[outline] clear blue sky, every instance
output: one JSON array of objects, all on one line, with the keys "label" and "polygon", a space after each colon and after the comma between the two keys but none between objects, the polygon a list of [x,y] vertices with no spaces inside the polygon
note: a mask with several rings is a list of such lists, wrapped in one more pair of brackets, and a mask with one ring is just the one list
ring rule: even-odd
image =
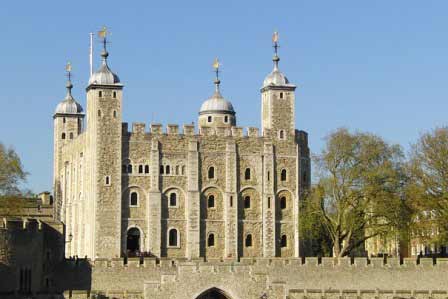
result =
[{"label": "clear blue sky", "polygon": [[[53,138],[52,114],[57,104],[65,95],[64,65],[68,59],[73,63],[74,96],[85,108],[85,89],[88,79],[88,57],[89,33],[106,24],[111,29],[110,65],[125,85],[124,98],[124,122],[190,123],[196,119],[201,102],[213,93],[211,63],[217,55],[222,62],[222,94],[231,100],[237,112],[237,123],[242,126],[260,126],[260,85],[272,66],[271,33],[277,29],[280,33],[280,66],[292,83],[297,84],[296,126],[309,132],[311,150],[317,153],[323,146],[323,136],[341,126],[377,133],[389,141],[408,147],[423,131],[446,124],[448,107],[448,1],[421,1],[390,0],[366,1],[298,1],[6,1],[0,10],[1,45],[0,50],[0,141],[15,148],[22,158],[26,170],[30,172],[27,186],[36,192],[51,189]],[[97,42],[95,60],[97,66],[99,61]]]}]

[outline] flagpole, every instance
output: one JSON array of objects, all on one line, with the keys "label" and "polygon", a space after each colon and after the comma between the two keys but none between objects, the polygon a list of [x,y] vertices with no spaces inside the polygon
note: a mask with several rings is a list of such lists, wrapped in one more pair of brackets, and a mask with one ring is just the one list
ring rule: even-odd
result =
[{"label": "flagpole", "polygon": [[93,72],[93,33],[90,33],[90,49],[89,54],[90,70],[90,76],[92,76]]}]

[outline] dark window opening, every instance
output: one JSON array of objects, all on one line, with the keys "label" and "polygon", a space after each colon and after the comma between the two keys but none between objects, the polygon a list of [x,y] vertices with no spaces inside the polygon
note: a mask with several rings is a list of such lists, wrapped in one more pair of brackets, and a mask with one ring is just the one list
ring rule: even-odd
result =
[{"label": "dark window opening", "polygon": [[282,235],[281,240],[281,244],[280,244],[282,248],[288,247],[287,246],[287,237],[286,235]]},{"label": "dark window opening", "polygon": [[283,211],[284,208],[285,210],[287,206],[287,202],[286,197],[281,197],[280,200],[280,207]]},{"label": "dark window opening", "polygon": [[71,132],[69,136],[70,136],[70,139],[73,139],[74,138],[74,134]]},{"label": "dark window opening", "polygon": [[139,165],[139,173],[142,174],[143,172],[143,165]]},{"label": "dark window opening", "polygon": [[228,123],[228,116],[225,116],[224,119],[225,123]]},{"label": "dark window opening", "polygon": [[287,179],[287,173],[286,169],[283,169],[281,172],[281,181],[286,181]]},{"label": "dark window opening", "polygon": [[129,164],[127,167],[127,172],[130,174],[132,174],[133,170],[132,164]]},{"label": "dark window opening", "polygon": [[244,208],[249,209],[251,206],[251,200],[250,196],[246,196],[244,199]]},{"label": "dark window opening", "polygon": [[185,166],[182,166],[181,171],[182,175],[185,175]]},{"label": "dark window opening", "polygon": [[272,198],[268,197],[268,203],[267,201],[268,209],[272,208],[271,207],[271,199]]},{"label": "dark window opening", "polygon": [[280,99],[283,99],[283,92],[280,92]]},{"label": "dark window opening", "polygon": [[207,121],[210,122],[212,122],[212,116],[208,116],[208,117]]},{"label": "dark window opening", "polygon": [[165,174],[170,174],[170,167],[168,164],[165,168]]},{"label": "dark window opening", "polygon": [[102,91],[99,91],[99,97],[102,97]]},{"label": "dark window opening", "polygon": [[132,192],[131,194],[130,201],[130,205],[133,206],[137,206],[138,204],[138,193],[136,192]]},{"label": "dark window opening", "polygon": [[108,176],[106,176],[105,180],[105,184],[108,185],[110,185],[110,177]]},{"label": "dark window opening", "polygon": [[212,247],[215,246],[215,237],[213,233],[210,233],[208,236],[207,241],[207,245],[208,247]]},{"label": "dark window opening", "polygon": [[251,172],[250,168],[246,168],[245,173],[245,180],[250,180],[251,178]]},{"label": "dark window opening", "polygon": [[164,166],[162,165],[160,165],[160,170],[159,168],[160,174],[164,174]]},{"label": "dark window opening", "polygon": [[233,196],[230,196],[230,207],[233,207]]},{"label": "dark window opening", "polygon": [[115,91],[113,93],[113,98],[116,98],[116,94],[117,95]]},{"label": "dark window opening", "polygon": [[170,199],[169,204],[172,208],[173,207],[177,206],[177,194],[173,192],[173,193],[170,194]]},{"label": "dark window opening", "polygon": [[270,181],[270,171],[268,171],[267,174],[267,180]]},{"label": "dark window opening", "polygon": [[214,167],[210,167],[208,171],[208,178],[210,179],[214,179],[215,175]]},{"label": "dark window opening", "polygon": [[208,198],[208,208],[214,208],[215,206],[215,200],[214,195],[210,195]]},{"label": "dark window opening", "polygon": [[252,247],[252,235],[250,234],[249,233],[246,237],[245,242],[245,246],[248,247]]},{"label": "dark window opening", "polygon": [[66,118],[64,116],[63,121],[64,125],[66,122]]},{"label": "dark window opening", "polygon": [[171,229],[169,232],[169,240],[168,245],[173,247],[177,247],[178,245],[178,233],[176,229]]},{"label": "dark window opening", "polygon": [[139,229],[134,227],[135,228],[130,228],[127,233],[127,242],[126,247],[128,256],[135,256],[139,253],[140,249],[140,233]]},{"label": "dark window opening", "polygon": [[117,117],[117,113],[114,109],[113,113],[113,117],[116,118]]},{"label": "dark window opening", "polygon": [[282,130],[281,129],[279,135],[280,139],[284,139],[284,131]]},{"label": "dark window opening", "polygon": [[145,174],[149,174],[149,165],[145,165]]},{"label": "dark window opening", "polygon": [[64,133],[63,132],[61,137],[64,141],[66,138],[66,134]]},{"label": "dark window opening", "polygon": [[180,166],[176,165],[175,170],[175,174],[178,175],[179,175],[179,167]]}]

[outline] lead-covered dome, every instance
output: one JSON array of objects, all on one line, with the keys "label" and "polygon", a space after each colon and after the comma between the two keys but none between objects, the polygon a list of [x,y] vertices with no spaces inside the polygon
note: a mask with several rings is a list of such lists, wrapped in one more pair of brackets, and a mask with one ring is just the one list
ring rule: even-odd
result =
[{"label": "lead-covered dome", "polygon": [[103,59],[102,64],[98,70],[92,74],[89,80],[89,85],[93,84],[100,85],[111,85],[115,84],[120,83],[120,80],[118,76],[109,69],[107,62],[108,52],[104,49],[101,55]]},{"label": "lead-covered dome", "polygon": [[55,114],[81,114],[83,113],[83,109],[81,105],[74,99],[71,93],[71,90],[73,86],[70,81],[68,81],[66,86],[67,90],[67,94],[65,98],[58,104],[55,110]]},{"label": "lead-covered dome", "polygon": [[278,65],[279,58],[276,54],[273,59],[274,63],[274,68],[271,73],[268,74],[264,80],[263,85],[263,87],[272,86],[282,86],[289,85],[289,81],[285,75],[279,70]]},{"label": "lead-covered dome", "polygon": [[235,112],[233,106],[230,101],[226,100],[221,94],[218,89],[216,90],[212,97],[211,97],[204,102],[201,106],[199,114],[212,113],[218,113],[235,114]]}]

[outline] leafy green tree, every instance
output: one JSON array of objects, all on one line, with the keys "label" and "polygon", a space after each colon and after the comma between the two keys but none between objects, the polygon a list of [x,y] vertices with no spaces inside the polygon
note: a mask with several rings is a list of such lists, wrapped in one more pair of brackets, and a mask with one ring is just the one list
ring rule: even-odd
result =
[{"label": "leafy green tree", "polygon": [[352,133],[345,129],[339,129],[327,136],[325,147],[320,154],[313,157],[317,175],[317,184],[313,187],[304,203],[301,215],[304,219],[301,224],[306,227],[306,222],[311,223],[317,219],[321,223],[320,227],[315,225],[316,229],[323,227],[331,240],[333,257],[343,257],[351,254],[369,238],[390,233],[392,229],[401,229],[408,222],[407,217],[408,213],[402,194],[405,178],[403,170],[403,155],[400,147],[396,145],[389,145],[380,137],[372,134],[358,132]]},{"label": "leafy green tree", "polygon": [[413,225],[414,230],[420,238],[433,243],[444,243],[448,242],[448,127],[441,127],[421,135],[419,139],[412,147],[409,162],[409,172],[411,177],[407,192],[416,212]]},{"label": "leafy green tree", "polygon": [[11,148],[7,148],[4,144],[0,142],[0,195],[16,195],[20,193],[20,183],[24,182],[26,178],[27,174],[24,170],[19,155]]}]

